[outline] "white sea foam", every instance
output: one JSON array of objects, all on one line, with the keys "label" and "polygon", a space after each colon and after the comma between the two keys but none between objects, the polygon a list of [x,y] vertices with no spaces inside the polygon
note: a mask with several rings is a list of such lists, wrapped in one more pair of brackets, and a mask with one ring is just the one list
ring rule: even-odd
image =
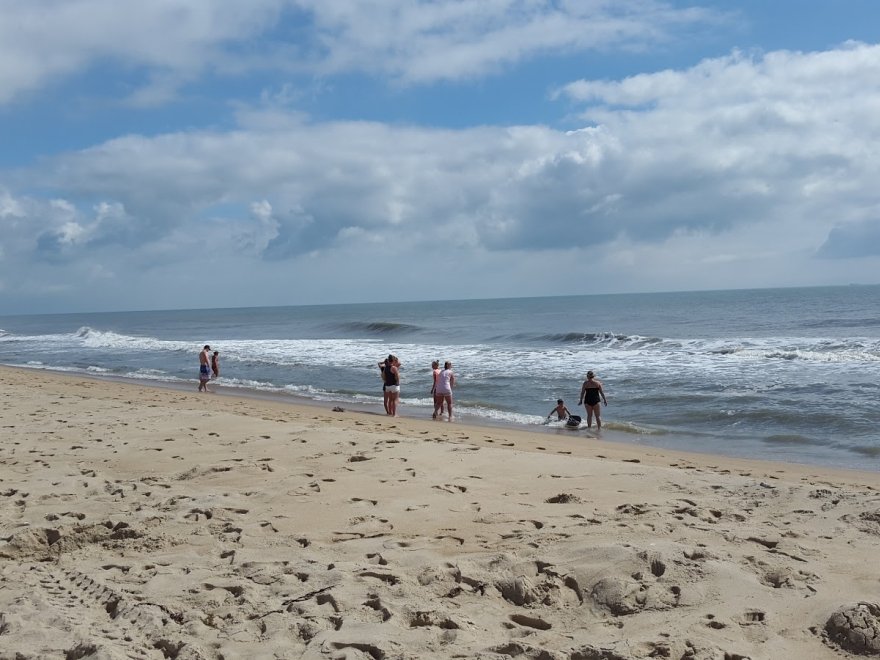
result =
[{"label": "white sea foam", "polygon": [[110,349],[120,351],[185,351],[190,352],[199,348],[194,342],[173,341],[163,340],[150,337],[142,337],[126,335],[110,331],[102,331],[93,329],[89,327],[81,327],[74,335],[85,347],[92,348]]},{"label": "white sea foam", "polygon": [[[561,345],[512,346],[488,343],[445,346],[427,343],[402,343],[391,345],[377,339],[241,339],[213,342],[227,364],[239,364],[257,369],[263,364],[278,367],[334,368],[363,374],[376,373],[376,362],[392,350],[402,359],[401,373],[404,385],[425,379],[431,359],[453,360],[461,383],[524,377],[528,374],[540,374],[542,379],[581,379],[587,367],[601,374],[613,374],[617,377],[637,377],[655,373],[666,373],[679,362],[685,363],[688,372],[704,376],[759,368],[772,370],[774,363],[799,362],[841,366],[880,363],[880,340],[872,338],[828,339],[817,338],[653,339],[637,335],[623,336],[605,333],[599,349],[595,344],[566,343]],[[75,350],[77,344],[86,349],[104,350],[117,355],[158,354],[180,354],[181,358],[192,359],[201,342],[162,339],[122,334],[83,326],[75,333],[63,335],[14,336],[14,341],[36,341],[48,351],[66,349]],[[294,393],[318,397],[339,394],[296,383]],[[136,373],[134,377],[164,379],[169,376],[158,370],[154,373]],[[260,387],[279,387],[281,383],[260,383],[241,386]]]},{"label": "white sea foam", "polygon": [[171,375],[164,371],[147,369],[137,369],[137,370],[124,374],[123,377],[136,379],[137,380],[142,380],[162,382],[183,382],[186,380]]},{"label": "white sea foam", "polygon": [[[375,363],[390,350],[401,358],[404,373],[413,368],[425,369],[432,359],[449,360],[467,366],[476,378],[483,372],[495,374],[512,369],[570,373],[573,363],[590,364],[607,357],[609,361],[664,362],[677,355],[692,361],[721,362],[735,360],[765,360],[794,359],[826,363],[880,361],[880,341],[873,338],[852,338],[846,341],[809,338],[676,339],[650,338],[637,335],[624,336],[606,332],[603,340],[589,344],[574,343],[551,346],[512,346],[508,344],[468,344],[445,346],[431,344],[399,343],[392,345],[377,339],[235,339],[213,342],[226,360],[287,366],[306,365],[375,369]],[[0,334],[0,341],[37,342],[47,346],[78,344],[82,347],[115,351],[194,353],[202,346],[198,341],[170,340],[122,334],[84,326],[72,334],[25,335]]]},{"label": "white sea foam", "polygon": [[23,367],[38,370],[46,370],[76,373],[84,373],[84,370],[80,368],[69,367],[65,366],[57,366],[47,365],[41,362],[35,361],[29,361],[23,364],[12,364],[9,366]]},{"label": "white sea foam", "polygon": [[38,343],[49,346],[57,344],[67,345],[71,345],[75,338],[72,334],[67,334],[22,335],[10,333],[4,335],[0,333],[0,343]]},{"label": "white sea foam", "polygon": [[216,380],[220,384],[227,386],[266,391],[283,391],[283,387],[268,382],[251,379],[234,378],[223,376]]},{"label": "white sea foam", "polygon": [[454,405],[454,410],[455,414],[470,415],[504,423],[520,425],[538,425],[542,424],[545,418],[539,416],[500,410],[481,406]]}]

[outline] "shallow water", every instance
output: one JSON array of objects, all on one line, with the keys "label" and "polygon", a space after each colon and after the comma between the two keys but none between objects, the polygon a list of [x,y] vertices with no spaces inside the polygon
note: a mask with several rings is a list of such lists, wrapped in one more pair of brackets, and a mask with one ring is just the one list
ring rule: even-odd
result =
[{"label": "shallow water", "polygon": [[817,288],[263,308],[161,311],[0,317],[0,363],[168,383],[196,382],[198,350],[206,343],[221,351],[221,384],[265,392],[288,393],[313,399],[380,408],[381,386],[376,362],[393,352],[402,360],[402,414],[430,416],[430,360],[453,360],[458,381],[456,404],[460,415],[500,424],[539,426],[561,396],[574,413],[581,382],[588,368],[604,383],[610,404],[603,411],[606,439],[707,452],[880,470],[880,413],[876,404],[880,390],[880,285]]}]

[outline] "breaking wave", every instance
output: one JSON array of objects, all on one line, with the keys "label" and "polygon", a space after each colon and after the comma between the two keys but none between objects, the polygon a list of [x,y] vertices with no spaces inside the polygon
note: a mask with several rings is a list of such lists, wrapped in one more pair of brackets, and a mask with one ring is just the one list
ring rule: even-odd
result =
[{"label": "breaking wave", "polygon": [[611,332],[568,332],[543,334],[533,333],[522,333],[492,337],[489,341],[500,342],[554,344],[600,345],[610,347],[617,347],[634,348],[658,344],[668,341],[660,338],[635,335],[628,335]]},{"label": "breaking wave", "polygon": [[353,333],[367,333],[371,335],[397,335],[421,332],[423,330],[418,326],[404,323],[379,321],[371,322],[353,321],[341,324],[338,328],[346,332]]}]

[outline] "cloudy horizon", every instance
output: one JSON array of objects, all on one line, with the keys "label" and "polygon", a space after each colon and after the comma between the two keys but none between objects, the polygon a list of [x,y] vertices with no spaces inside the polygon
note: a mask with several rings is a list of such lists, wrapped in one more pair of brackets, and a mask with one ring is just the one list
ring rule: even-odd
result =
[{"label": "cloudy horizon", "polygon": [[880,154],[872,147],[880,137],[880,45],[869,39],[880,9],[862,0],[845,0],[834,7],[803,9],[792,0],[741,3],[735,12],[721,2],[631,1],[465,0],[351,2],[340,0],[176,0],[125,6],[111,0],[0,0],[0,306],[0,314],[282,305],[831,285],[880,282]]}]

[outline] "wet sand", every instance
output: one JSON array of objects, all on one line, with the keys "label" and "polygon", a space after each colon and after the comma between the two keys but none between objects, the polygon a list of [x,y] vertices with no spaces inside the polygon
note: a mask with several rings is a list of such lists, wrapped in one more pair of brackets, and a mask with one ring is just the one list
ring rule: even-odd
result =
[{"label": "wet sand", "polygon": [[0,658],[528,658],[552,660],[839,658],[880,651],[880,474],[699,455],[603,442],[574,434],[548,434],[331,410],[332,405],[315,406],[175,390],[0,367]]}]

